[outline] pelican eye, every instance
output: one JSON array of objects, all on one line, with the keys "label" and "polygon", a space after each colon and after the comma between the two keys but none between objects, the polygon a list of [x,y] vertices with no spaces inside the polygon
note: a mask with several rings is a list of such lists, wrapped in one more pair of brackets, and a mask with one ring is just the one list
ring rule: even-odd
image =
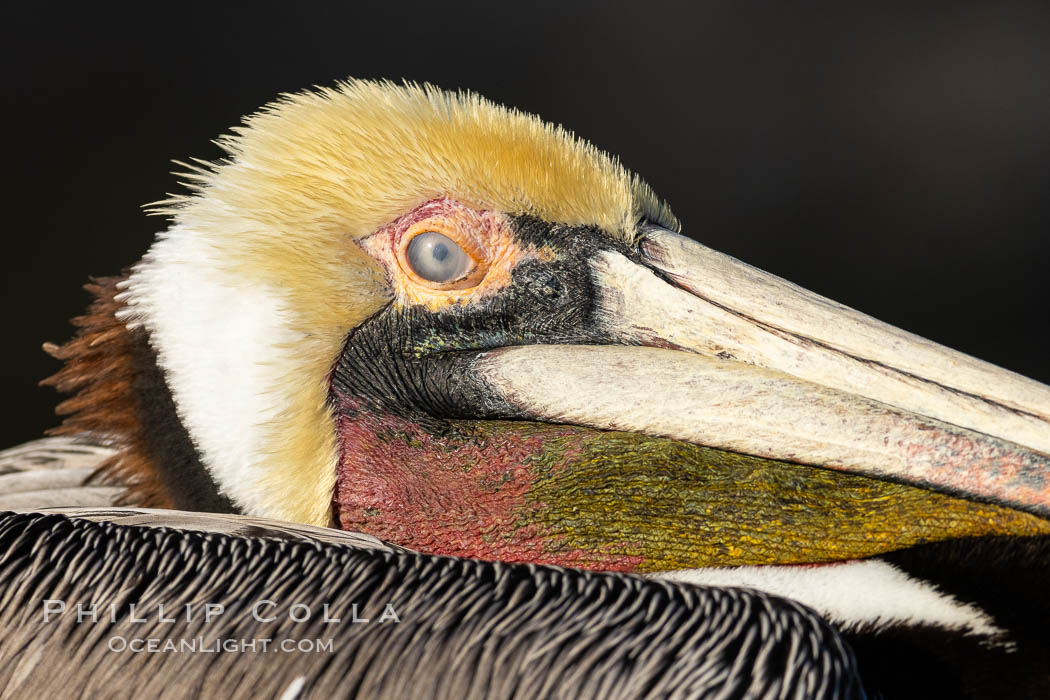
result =
[{"label": "pelican eye", "polygon": [[474,260],[460,246],[447,236],[433,231],[425,231],[411,238],[406,251],[406,259],[413,272],[426,281],[441,284],[453,282],[465,276],[474,266]]}]

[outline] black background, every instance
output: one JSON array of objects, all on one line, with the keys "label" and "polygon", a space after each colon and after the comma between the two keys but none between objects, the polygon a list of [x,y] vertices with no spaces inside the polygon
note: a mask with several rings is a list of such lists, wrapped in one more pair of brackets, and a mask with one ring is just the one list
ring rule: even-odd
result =
[{"label": "black background", "polygon": [[54,393],[35,384],[58,367],[39,347],[69,337],[68,319],[83,309],[88,296],[79,288],[89,275],[113,274],[140,257],[164,221],[145,216],[139,207],[176,189],[170,159],[219,157],[211,140],[277,94],[350,76],[428,81],[447,88],[467,88],[565,125],[621,158],[669,200],[690,236],[877,317],[1035,378],[1048,382],[1047,262],[1050,258],[1050,3],[955,2],[942,5],[772,2],[488,3],[401,2],[192,7],[181,2],[112,9],[39,3],[2,11],[4,130],[3,302],[6,319],[1,361],[4,404],[0,446],[31,439],[53,423]]}]

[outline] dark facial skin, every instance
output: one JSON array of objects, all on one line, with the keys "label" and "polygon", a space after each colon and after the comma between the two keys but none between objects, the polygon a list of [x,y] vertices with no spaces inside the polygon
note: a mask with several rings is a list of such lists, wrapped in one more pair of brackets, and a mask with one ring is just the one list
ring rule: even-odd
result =
[{"label": "dark facial skin", "polygon": [[607,344],[615,341],[596,324],[596,293],[586,261],[602,250],[614,250],[635,259],[638,255],[624,244],[595,228],[554,225],[525,215],[512,220],[514,235],[522,245],[545,246],[555,253],[550,263],[530,258],[518,264],[512,272],[510,285],[498,293],[468,305],[454,305],[436,312],[417,306],[399,309],[391,303],[351,333],[331,375],[333,396],[352,396],[373,409],[416,420],[435,430],[443,430],[447,418],[516,418],[521,416],[469,375],[466,369],[479,352],[507,346],[534,344]]}]

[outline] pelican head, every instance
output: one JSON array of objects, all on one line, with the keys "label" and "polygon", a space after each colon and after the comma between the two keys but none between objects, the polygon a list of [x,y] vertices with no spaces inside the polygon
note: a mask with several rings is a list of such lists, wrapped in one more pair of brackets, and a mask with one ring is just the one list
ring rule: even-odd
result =
[{"label": "pelican head", "polygon": [[67,430],[103,434],[121,449],[105,470],[129,485],[130,502],[219,510],[356,530],[423,552],[648,573],[732,564],[791,564],[848,560],[958,536],[1050,534],[1050,388],[876,321],[685,238],[668,206],[613,158],[563,129],[467,93],[452,93],[425,86],[355,81],[285,97],[261,110],[220,141],[227,158],[189,166],[189,192],[156,205],[172,224],[125,276],[96,282],[97,299],[73,341],[53,351],[68,363],[51,382],[75,395],[63,405]]}]

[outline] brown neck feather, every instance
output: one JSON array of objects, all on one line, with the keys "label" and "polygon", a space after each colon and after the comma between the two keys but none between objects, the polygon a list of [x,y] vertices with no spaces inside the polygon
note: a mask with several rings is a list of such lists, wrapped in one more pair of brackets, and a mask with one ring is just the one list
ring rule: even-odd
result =
[{"label": "brown neck feather", "polygon": [[61,346],[45,345],[45,351],[66,364],[58,372],[41,383],[71,396],[58,405],[55,412],[64,418],[62,425],[48,432],[54,435],[89,435],[114,445],[118,451],[97,469],[95,480],[126,486],[123,505],[228,512],[235,510],[227,499],[219,495],[216,486],[203,466],[186,430],[177,417],[173,401],[144,328],[128,329],[116,316],[124,304],[116,298],[122,277],[97,278],[84,287],[95,297],[85,314],[71,321],[78,329],[73,338]]}]

